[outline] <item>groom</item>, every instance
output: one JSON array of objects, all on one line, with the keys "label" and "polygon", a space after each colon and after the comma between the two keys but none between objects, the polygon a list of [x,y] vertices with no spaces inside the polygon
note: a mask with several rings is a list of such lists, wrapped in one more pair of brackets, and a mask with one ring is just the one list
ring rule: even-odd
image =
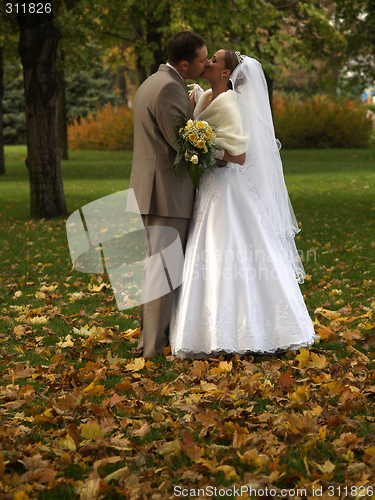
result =
[{"label": "groom", "polygon": [[[175,118],[182,115],[193,119],[192,108],[184,80],[189,79],[193,80],[198,78],[209,64],[205,39],[196,34],[188,31],[182,31],[173,36],[167,47],[168,63],[160,65],[159,70],[148,78],[139,88],[136,94],[134,104],[134,142],[133,161],[129,188],[133,188],[146,231],[148,247],[152,256],[148,226],[168,226],[178,230],[183,249],[185,249],[190,219],[194,200],[195,189],[189,177],[182,183],[174,174],[174,163],[177,147],[174,125]],[[163,353],[163,349],[168,345],[169,322],[174,291],[160,298],[141,305],[141,327],[138,348],[143,349],[143,357],[154,357]],[[169,277],[165,269],[168,282]]]}]

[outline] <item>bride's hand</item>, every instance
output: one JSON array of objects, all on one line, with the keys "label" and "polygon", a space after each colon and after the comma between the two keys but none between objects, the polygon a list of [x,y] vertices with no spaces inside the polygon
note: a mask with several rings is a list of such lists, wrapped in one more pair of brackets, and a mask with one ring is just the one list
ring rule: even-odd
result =
[{"label": "bride's hand", "polygon": [[189,95],[190,99],[194,98],[193,99],[195,103],[196,104],[201,96],[204,92],[204,91],[198,84],[192,83],[194,84],[190,84],[186,85],[192,90],[189,90]]},{"label": "bride's hand", "polygon": [[225,161],[242,165],[245,163],[246,159],[246,153],[244,153],[240,155],[234,156],[230,155],[226,150],[225,153],[222,159]]}]

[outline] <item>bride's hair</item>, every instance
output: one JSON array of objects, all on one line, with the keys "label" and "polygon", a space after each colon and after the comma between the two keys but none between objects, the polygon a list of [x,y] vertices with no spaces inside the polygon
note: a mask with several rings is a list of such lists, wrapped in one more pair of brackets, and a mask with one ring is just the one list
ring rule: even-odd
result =
[{"label": "bride's hair", "polygon": [[[230,69],[231,74],[237,66],[238,66],[239,62],[238,58],[235,52],[229,49],[224,49],[225,51],[225,65],[226,69]],[[229,88],[232,89],[232,83],[229,79],[228,84]]]}]

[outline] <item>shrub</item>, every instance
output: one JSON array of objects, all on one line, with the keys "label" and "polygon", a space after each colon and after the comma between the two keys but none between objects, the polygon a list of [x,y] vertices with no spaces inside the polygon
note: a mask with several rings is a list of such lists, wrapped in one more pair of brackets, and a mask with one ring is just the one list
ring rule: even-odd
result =
[{"label": "shrub", "polygon": [[373,128],[372,131],[372,133],[370,137],[370,147],[375,148],[375,128]]},{"label": "shrub", "polygon": [[70,149],[89,150],[89,149],[106,150],[128,150],[133,148],[133,113],[124,105],[118,108],[114,108],[111,103],[101,109],[97,108],[97,118],[90,114],[87,118],[81,119],[79,124],[77,120],[73,120],[73,124],[68,126],[68,143]]},{"label": "shrub", "polygon": [[365,148],[369,146],[372,129],[371,119],[367,117],[367,107],[358,101],[354,101],[347,98],[340,98],[336,99],[322,95],[317,95],[303,100],[297,97],[276,94],[273,103],[273,114],[276,136],[285,148],[295,149],[302,148]]}]

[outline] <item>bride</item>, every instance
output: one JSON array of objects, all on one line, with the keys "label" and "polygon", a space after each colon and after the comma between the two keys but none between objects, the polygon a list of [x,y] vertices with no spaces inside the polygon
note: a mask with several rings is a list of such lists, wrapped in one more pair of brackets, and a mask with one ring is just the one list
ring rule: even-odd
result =
[{"label": "bride", "polygon": [[[304,272],[293,238],[299,230],[285,185],[279,151],[280,144],[275,138],[266,81],[260,63],[254,59],[229,50],[218,50],[202,76],[212,87],[201,95],[194,110],[194,118],[201,118],[217,128],[215,144],[222,148],[220,158],[229,160],[226,166],[202,173],[193,212],[186,249],[183,282],[175,295],[170,326],[170,341],[172,354],[181,358],[204,358],[229,353],[273,353],[310,346],[317,338],[298,284],[303,282]],[[240,157],[245,151],[246,159],[243,165],[229,162],[235,156]]]}]

